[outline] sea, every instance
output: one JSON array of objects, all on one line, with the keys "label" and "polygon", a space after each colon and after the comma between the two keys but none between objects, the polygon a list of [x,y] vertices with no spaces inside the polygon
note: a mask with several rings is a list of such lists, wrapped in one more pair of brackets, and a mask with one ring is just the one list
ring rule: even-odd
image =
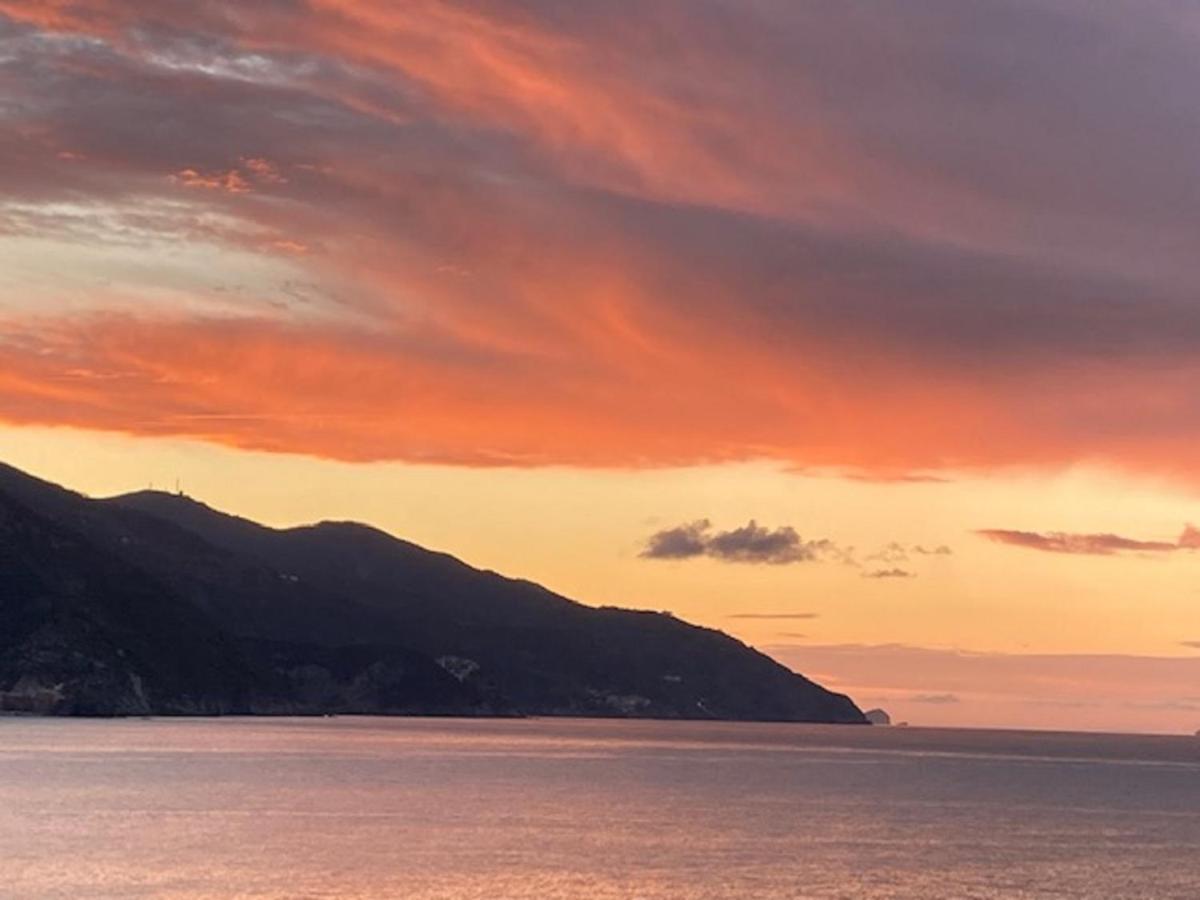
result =
[{"label": "sea", "polygon": [[111,720],[0,718],[0,896],[7,898],[264,898],[400,898],[452,900],[663,898],[1200,898],[1200,738],[1185,737],[779,724],[562,719],[489,720],[341,717]]}]

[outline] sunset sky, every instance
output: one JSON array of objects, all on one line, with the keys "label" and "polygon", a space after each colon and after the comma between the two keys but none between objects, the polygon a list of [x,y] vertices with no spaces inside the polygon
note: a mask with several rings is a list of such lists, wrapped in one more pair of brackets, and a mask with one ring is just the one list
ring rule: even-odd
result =
[{"label": "sunset sky", "polygon": [[1200,8],[1190,0],[1108,4],[1087,0],[913,0],[903,3],[767,0],[406,0],[0,0],[0,460],[94,495],[175,485],[217,507],[278,525],[350,517],[591,603],[659,609],[735,634],[803,673],[914,723],[1194,732],[1200,725],[1200,348]]}]

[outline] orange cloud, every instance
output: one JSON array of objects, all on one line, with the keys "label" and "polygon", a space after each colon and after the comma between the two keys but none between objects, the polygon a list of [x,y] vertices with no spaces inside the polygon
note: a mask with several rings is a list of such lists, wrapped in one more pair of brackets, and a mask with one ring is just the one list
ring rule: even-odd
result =
[{"label": "orange cloud", "polygon": [[170,180],[186,187],[223,191],[230,194],[241,194],[248,193],[256,187],[286,184],[288,180],[273,161],[262,158],[242,158],[238,166],[225,171],[203,172],[193,168],[185,168],[169,176]]},{"label": "orange cloud", "polygon": [[[304,4],[101,0],[0,0],[6,103],[0,146],[0,233],[55,238],[66,271],[80,242],[122,256],[142,250],[165,295],[132,317],[110,270],[11,286],[0,325],[0,418],[169,435],[352,459],[430,459],[476,463],[654,465],[750,458],[853,469],[870,478],[936,477],[938,470],[1099,461],[1196,480],[1196,384],[1200,318],[1193,296],[1194,163],[1190,113],[1145,102],[1141,85],[1075,47],[1044,47],[1038,16],[1018,10],[995,24],[1019,60],[997,73],[992,48],[955,4],[881,12],[873,24],[841,10],[816,17],[798,5],[614,4],[601,10],[528,2],[317,0]],[[1171,29],[1146,28],[1162,83],[1189,83],[1197,55]],[[268,258],[277,284],[226,285],[228,252]],[[76,313],[70,322],[32,316],[35,302],[60,296]],[[164,240],[187,242],[212,266],[174,264]],[[1064,28],[1110,28],[1083,4],[1064,15]],[[1009,91],[1019,71],[1045,71],[1043,91]],[[192,297],[224,290],[223,320]],[[1045,121],[1087,124],[1046,135]],[[1111,41],[1144,40],[1116,29]]]},{"label": "orange cloud", "polygon": [[99,319],[46,322],[9,329],[0,349],[0,419],[21,424],[62,424],[140,434],[187,436],[247,448],[306,453],[345,460],[399,459],[477,464],[621,466],[666,465],[754,458],[873,470],[1004,464],[1018,455],[1048,463],[1065,462],[1081,450],[1067,435],[1037,435],[1010,408],[1025,398],[970,391],[897,368],[864,372],[857,383],[839,374],[828,361],[763,358],[752,345],[738,349],[716,336],[689,335],[686,347],[667,347],[661,369],[648,361],[640,344],[609,344],[604,357],[535,356],[485,345],[445,344],[449,336],[435,331],[390,334],[259,320],[160,321],[108,316]]},{"label": "orange cloud", "polygon": [[171,175],[171,179],[189,188],[200,188],[214,190],[221,190],[234,194],[249,192],[251,188],[249,184],[238,171],[232,170],[222,173],[202,174],[194,169],[184,169]]}]

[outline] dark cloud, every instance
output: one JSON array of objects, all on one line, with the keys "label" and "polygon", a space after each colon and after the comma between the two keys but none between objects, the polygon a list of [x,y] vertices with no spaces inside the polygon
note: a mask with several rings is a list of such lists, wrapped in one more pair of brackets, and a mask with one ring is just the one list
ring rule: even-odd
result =
[{"label": "dark cloud", "polygon": [[976,533],[994,542],[1054,553],[1088,555],[1112,555],[1129,552],[1138,553],[1168,553],[1181,550],[1192,550],[1200,548],[1200,534],[1194,526],[1187,525],[1177,541],[1138,540],[1110,533],[1033,532],[1003,529],[980,529]]},{"label": "dark cloud", "polygon": [[650,537],[640,555],[649,559],[684,559],[705,556],[725,562],[779,565],[813,561],[834,556],[841,552],[839,547],[830,540],[805,540],[789,525],[773,529],[761,526],[752,519],[747,525],[727,531],[713,532],[710,520],[704,519],[673,528],[659,531]]},{"label": "dark cloud", "polygon": [[793,527],[787,526],[772,529],[760,526],[752,519],[747,525],[725,532],[719,532],[711,536],[707,542],[706,551],[709,556],[729,562],[783,564],[812,561],[837,550],[836,546],[829,540],[804,541]]},{"label": "dark cloud", "polygon": [[711,524],[706,518],[677,527],[661,530],[650,537],[640,555],[644,558],[657,559],[686,559],[706,555],[708,543],[708,534]]},{"label": "dark cloud", "polygon": [[1181,646],[1188,647],[1194,649],[1200,649],[1200,639],[1195,641],[1184,641],[1180,642]]},{"label": "dark cloud", "polygon": [[[726,531],[714,531],[710,519],[701,519],[658,531],[649,537],[639,555],[645,559],[681,560],[705,557],[727,562],[782,565],[803,562],[830,561],[860,568],[855,549],[828,539],[805,540],[793,526],[765,527],[752,520],[745,526]],[[944,556],[953,552],[946,544],[929,547],[891,542],[864,558],[869,562],[885,563],[880,567],[862,572],[862,577],[879,579],[915,577],[915,573],[900,567],[914,554],[920,556]]]}]

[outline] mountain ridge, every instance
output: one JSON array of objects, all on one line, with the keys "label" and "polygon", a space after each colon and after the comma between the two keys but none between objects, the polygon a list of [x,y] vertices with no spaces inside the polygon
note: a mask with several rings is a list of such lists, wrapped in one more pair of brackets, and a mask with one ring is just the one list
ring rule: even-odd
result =
[{"label": "mountain ridge", "polygon": [[[63,714],[333,712],[580,715],[863,722],[862,713],[848,697],[828,691],[723,632],[692,625],[667,614],[581,604],[537,584],[473,567],[449,554],[431,551],[362,523],[329,521],[277,530],[182,496],[148,490],[95,500],[0,464],[0,534],[6,541],[0,560],[0,616],[28,619],[32,627],[0,639],[0,706]],[[129,596],[156,599],[146,634],[140,634]],[[203,672],[236,675],[233,683],[202,679],[191,693],[188,679]],[[60,626],[68,610],[88,626],[64,631]],[[46,634],[54,634],[54,653],[39,647]],[[99,699],[106,686],[115,692],[107,708]],[[60,576],[49,563],[61,553]],[[29,569],[27,559],[41,559],[40,568]]]}]

